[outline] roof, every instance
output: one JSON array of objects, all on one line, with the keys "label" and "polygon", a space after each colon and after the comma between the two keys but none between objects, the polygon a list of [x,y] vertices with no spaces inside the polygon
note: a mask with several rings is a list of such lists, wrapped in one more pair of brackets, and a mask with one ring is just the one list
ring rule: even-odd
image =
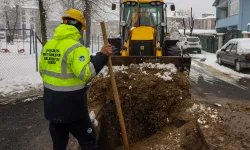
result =
[{"label": "roof", "polygon": [[187,15],[183,16],[178,13],[178,11],[171,11],[167,10],[167,17],[170,18],[186,18],[190,17]]},{"label": "roof", "polygon": [[209,19],[216,19],[216,16],[215,15],[210,15],[212,16],[203,17],[199,17],[194,19],[202,20]]},{"label": "roof", "polygon": [[213,15],[215,14],[210,12],[206,12],[201,14],[208,14]]},{"label": "roof", "polygon": [[[143,3],[156,2],[154,1],[159,2],[164,2],[164,0],[139,0],[140,3]],[[123,0],[123,2],[137,2],[137,0]]]},{"label": "roof", "polygon": [[[194,29],[193,32],[193,34],[217,34],[216,30],[210,30],[198,29]],[[184,30],[183,29],[179,29],[180,34],[181,33],[184,33]],[[190,30],[188,29],[186,29],[186,34],[189,34],[190,32]]]},{"label": "roof", "polygon": [[215,7],[219,5],[220,0],[215,0],[212,6],[216,6]]},{"label": "roof", "polygon": [[40,9],[38,7],[34,6],[22,5],[21,8],[28,9]]}]

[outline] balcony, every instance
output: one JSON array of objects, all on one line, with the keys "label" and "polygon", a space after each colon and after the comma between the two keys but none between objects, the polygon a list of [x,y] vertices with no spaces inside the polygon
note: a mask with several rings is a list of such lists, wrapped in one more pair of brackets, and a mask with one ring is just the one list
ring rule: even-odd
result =
[{"label": "balcony", "polygon": [[222,19],[219,19],[216,24],[216,28],[225,28],[231,26],[237,26],[239,23],[239,15],[233,15],[235,16],[230,16],[226,18]]}]

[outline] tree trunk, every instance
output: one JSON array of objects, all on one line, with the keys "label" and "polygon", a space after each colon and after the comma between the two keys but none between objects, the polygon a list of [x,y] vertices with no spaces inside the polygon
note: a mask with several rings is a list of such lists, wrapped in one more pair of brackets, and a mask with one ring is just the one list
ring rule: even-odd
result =
[{"label": "tree trunk", "polygon": [[183,23],[184,31],[184,35],[186,35],[186,28],[185,23],[185,19],[183,17]]},{"label": "tree trunk", "polygon": [[85,0],[85,5],[84,16],[86,20],[86,37],[85,46],[88,47],[90,46],[91,32],[91,6],[92,8],[91,3],[91,1],[89,0]]},{"label": "tree trunk", "polygon": [[40,17],[41,27],[42,41],[42,45],[46,45],[45,44],[47,41],[47,37],[46,22],[46,12],[44,8],[43,2],[42,0],[38,0],[39,4]]},{"label": "tree trunk", "polygon": [[15,16],[16,14],[15,23],[13,29],[12,35],[14,38],[15,30],[17,25],[19,13],[19,7],[20,6],[16,5]]},{"label": "tree trunk", "polygon": [[191,10],[191,15],[190,28],[190,36],[192,36],[194,24],[194,20],[192,14],[192,7]]}]

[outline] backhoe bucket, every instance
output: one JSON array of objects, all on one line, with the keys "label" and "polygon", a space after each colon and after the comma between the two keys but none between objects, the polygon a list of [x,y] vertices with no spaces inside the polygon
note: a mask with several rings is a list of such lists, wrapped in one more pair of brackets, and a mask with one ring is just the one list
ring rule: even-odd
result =
[{"label": "backhoe bucket", "polygon": [[189,74],[190,70],[191,62],[191,57],[173,56],[111,56],[112,64],[114,66],[120,66],[125,65],[123,66],[128,66],[131,64],[139,64],[144,62],[145,63],[160,63],[166,64],[173,63],[180,73],[181,72],[187,71]]}]

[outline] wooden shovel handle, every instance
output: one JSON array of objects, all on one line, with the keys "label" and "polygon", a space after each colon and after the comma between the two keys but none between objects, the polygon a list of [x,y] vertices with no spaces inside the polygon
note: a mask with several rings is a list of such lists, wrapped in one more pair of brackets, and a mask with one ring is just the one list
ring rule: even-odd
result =
[{"label": "wooden shovel handle", "polygon": [[[109,68],[109,72],[110,74],[112,87],[114,95],[115,102],[117,111],[120,124],[121,128],[122,135],[123,137],[124,149],[127,150],[129,149],[128,139],[126,131],[126,129],[123,116],[122,110],[120,102],[119,96],[115,79],[114,73],[112,67],[112,63],[111,56],[109,56],[108,66]],[[105,24],[104,22],[100,22],[103,36],[104,45],[108,44],[108,42],[106,30]]]}]

